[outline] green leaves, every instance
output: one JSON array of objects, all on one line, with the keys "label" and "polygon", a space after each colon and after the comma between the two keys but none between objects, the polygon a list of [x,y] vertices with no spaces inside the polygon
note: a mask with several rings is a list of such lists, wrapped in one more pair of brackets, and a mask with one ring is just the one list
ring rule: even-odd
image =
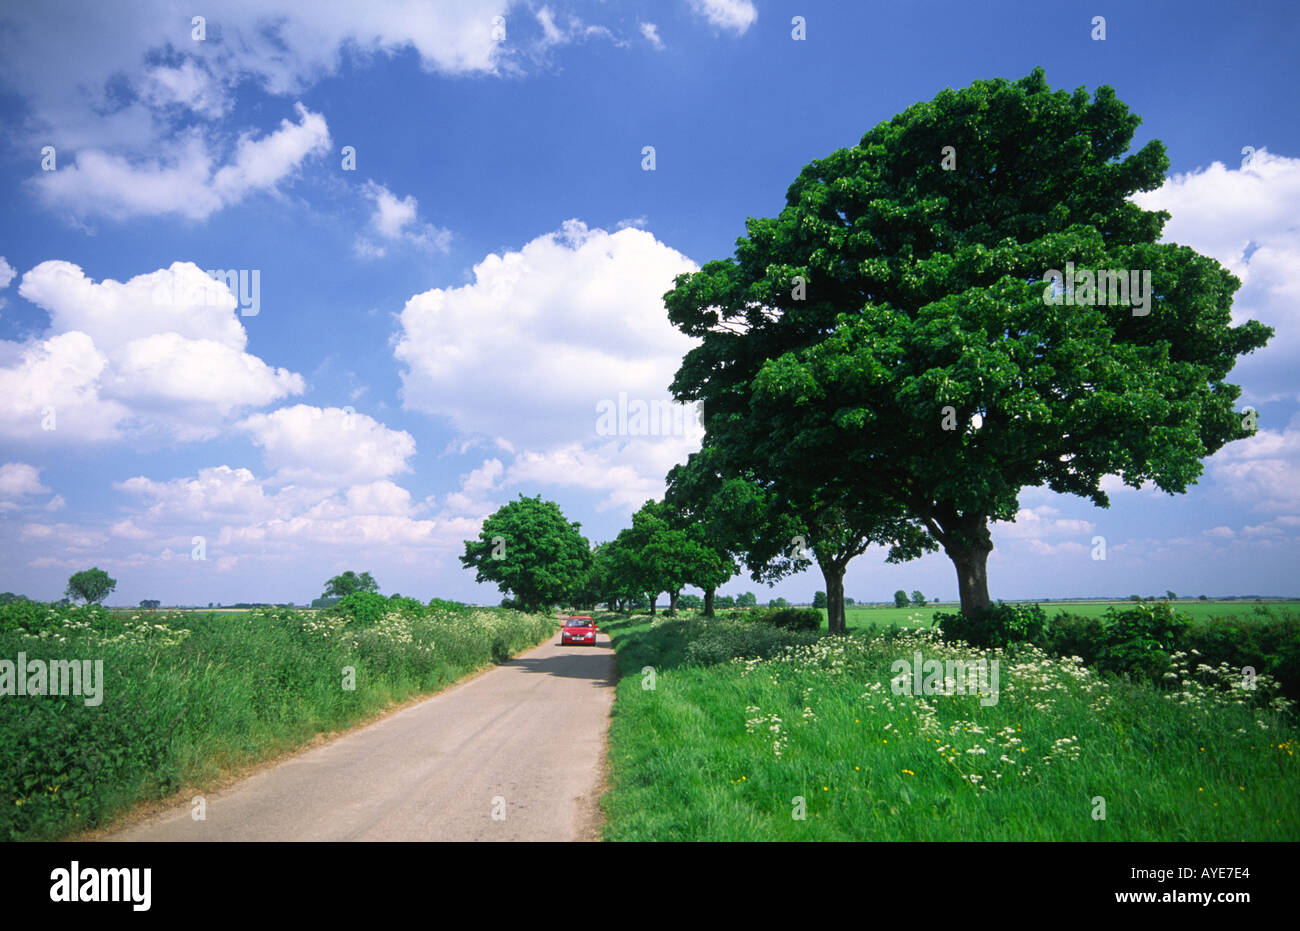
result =
[{"label": "green leaves", "polygon": [[496,582],[501,591],[513,593],[526,610],[535,610],[560,601],[570,595],[591,562],[590,545],[579,532],[580,524],[566,521],[557,503],[521,496],[500,508],[484,522],[478,540],[465,541],[465,552],[460,558],[463,566],[476,569],[476,582]]},{"label": "green leaves", "polygon": [[[1201,474],[1200,460],[1247,432],[1232,409],[1240,389],[1223,381],[1239,356],[1264,345],[1272,331],[1253,321],[1233,327],[1230,302],[1239,282],[1214,260],[1181,246],[1157,242],[1168,214],[1141,210],[1130,197],[1161,185],[1169,160],[1158,140],[1126,155],[1139,119],[1108,89],[1052,92],[1039,68],[1019,81],[983,81],[938,95],[867,131],[860,144],[807,164],[787,191],[786,206],[777,218],[751,219],[732,259],[708,263],[664,296],[671,320],[702,343],[686,355],[672,386],[679,401],[704,401],[706,446],[717,450],[717,470],[752,482],[798,522],[808,525],[827,507],[840,508],[852,533],[836,542],[822,539],[818,558],[844,559],[859,551],[849,537],[891,543],[895,559],[941,544],[970,568],[972,598],[988,603],[980,590],[990,519],[1012,519],[1021,487],[1042,485],[1107,505],[1100,483],[1108,473],[1180,493]],[[1069,264],[1088,270],[1150,273],[1149,307],[1074,299],[1046,302],[1044,276]],[[806,279],[805,300],[794,298],[790,282],[796,273]],[[951,147],[956,162],[942,168],[940,152]]]}]

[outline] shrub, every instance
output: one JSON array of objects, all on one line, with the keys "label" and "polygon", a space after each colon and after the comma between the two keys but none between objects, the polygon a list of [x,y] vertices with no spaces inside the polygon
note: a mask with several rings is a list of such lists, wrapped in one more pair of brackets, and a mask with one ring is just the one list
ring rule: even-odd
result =
[{"label": "shrub", "polygon": [[691,630],[685,656],[687,662],[702,665],[709,665],[727,662],[737,658],[768,658],[787,646],[816,643],[821,637],[817,632],[783,629],[767,624],[756,624],[745,621],[719,620],[711,624],[702,624]]},{"label": "shrub", "polygon": [[1039,645],[1051,655],[1080,657],[1086,665],[1094,665],[1098,654],[1104,644],[1104,627],[1099,619],[1061,613],[1051,618],[1043,638]]},{"label": "shrub", "polygon": [[389,599],[379,594],[370,592],[353,592],[343,597],[334,607],[327,610],[331,613],[346,618],[349,623],[361,627],[371,627],[381,618],[386,611],[391,610]]},{"label": "shrub", "polygon": [[1022,641],[1037,642],[1042,639],[1047,626],[1047,618],[1039,605],[1009,604],[1000,601],[970,616],[959,612],[952,614],[935,614],[934,621],[946,640],[961,640],[977,647],[1002,647]]},{"label": "shrub", "polygon": [[474,610],[462,602],[446,600],[434,597],[428,603],[428,607],[431,611],[444,612],[448,612],[456,614],[466,614]]},{"label": "shrub", "polygon": [[822,621],[821,612],[812,608],[780,608],[768,611],[765,621],[778,629],[786,629],[798,631],[815,631],[820,628]]}]

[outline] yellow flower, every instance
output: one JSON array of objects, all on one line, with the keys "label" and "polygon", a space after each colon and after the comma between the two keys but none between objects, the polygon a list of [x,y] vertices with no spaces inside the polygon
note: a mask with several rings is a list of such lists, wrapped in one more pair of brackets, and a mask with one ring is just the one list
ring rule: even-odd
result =
[{"label": "yellow flower", "polygon": [[855,770],[860,770],[860,768],[859,766],[855,766]]},{"label": "yellow flower", "polygon": [[902,769],[901,772],[911,775],[915,775],[915,773],[908,769]]}]

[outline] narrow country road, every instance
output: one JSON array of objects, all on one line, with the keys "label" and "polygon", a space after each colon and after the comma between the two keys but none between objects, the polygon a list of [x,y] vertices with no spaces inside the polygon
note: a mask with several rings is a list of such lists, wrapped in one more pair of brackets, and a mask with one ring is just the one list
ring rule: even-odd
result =
[{"label": "narrow country road", "polygon": [[594,647],[559,647],[558,632],[552,640],[486,673],[331,742],[296,755],[207,797],[206,820],[192,820],[190,803],[106,836],[111,841],[321,841],[563,841],[596,839],[607,726],[617,675],[613,650],[604,632]]}]

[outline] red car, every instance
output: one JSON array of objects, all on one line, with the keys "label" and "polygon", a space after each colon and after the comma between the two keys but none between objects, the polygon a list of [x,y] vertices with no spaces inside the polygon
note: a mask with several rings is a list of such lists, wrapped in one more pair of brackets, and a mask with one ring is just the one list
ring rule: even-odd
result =
[{"label": "red car", "polygon": [[561,645],[582,644],[596,645],[596,626],[592,617],[569,617],[565,619],[561,634]]}]

